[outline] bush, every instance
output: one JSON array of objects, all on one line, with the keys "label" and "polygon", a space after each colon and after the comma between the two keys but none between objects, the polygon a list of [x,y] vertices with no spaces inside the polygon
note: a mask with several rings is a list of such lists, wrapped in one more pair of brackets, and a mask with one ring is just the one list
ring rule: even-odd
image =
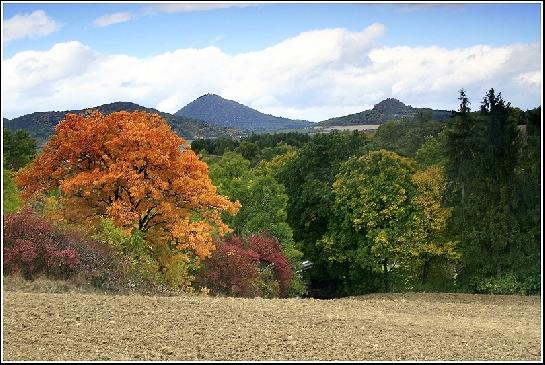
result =
[{"label": "bush", "polygon": [[257,267],[259,279],[257,282],[257,287],[261,297],[266,298],[275,298],[279,296],[280,292],[280,286],[277,280],[275,279],[273,270],[271,266],[264,266],[262,265]]},{"label": "bush", "polygon": [[119,228],[118,229],[110,219],[102,219],[95,229],[93,238],[112,249],[118,259],[126,261],[123,273],[128,286],[134,289],[143,289],[148,292],[178,290],[191,291],[192,272],[191,255],[172,248],[165,244],[159,243],[154,245],[155,250],[151,250],[152,245],[147,241],[141,231],[135,230],[129,235]]},{"label": "bush", "polygon": [[287,297],[294,275],[290,264],[281,251],[279,242],[276,238],[265,235],[253,235],[244,240],[237,236],[232,236],[223,243],[219,243],[217,249],[210,258],[203,262],[203,267],[196,278],[196,285],[209,288],[213,294],[220,294],[247,297],[259,296],[264,297]]},{"label": "bush", "polygon": [[238,236],[233,236],[222,243],[218,243],[218,247],[211,257],[203,262],[201,270],[196,279],[196,284],[210,289],[211,293],[244,297],[253,297],[259,294],[257,284],[258,275],[257,266],[259,257],[253,252],[244,248],[244,243]]},{"label": "bush", "polygon": [[3,169],[3,199],[2,204],[4,213],[9,212],[14,212],[18,210],[21,204],[21,201],[18,190],[13,179],[11,171]]},{"label": "bush", "polygon": [[279,285],[279,297],[286,297],[294,275],[290,263],[282,252],[279,241],[274,237],[266,235],[251,235],[248,240],[248,247],[259,255],[259,261],[264,266],[270,266]]},{"label": "bush", "polygon": [[29,207],[25,207],[18,213],[9,214],[4,217],[3,271],[4,275],[21,274],[27,281],[42,277],[66,280],[79,284],[89,284],[98,289],[116,292],[137,292],[151,294],[173,294],[172,289],[184,289],[190,285],[189,265],[184,254],[168,255],[163,251],[164,257],[155,258],[147,253],[146,242],[139,231],[127,237],[107,220],[95,227],[95,234],[90,238],[83,232],[67,226],[57,226],[44,217],[37,214]]},{"label": "bush", "polygon": [[541,273],[538,266],[537,269],[531,270],[526,273],[521,273],[519,281],[520,283],[520,290],[521,294],[526,295],[540,295],[541,291]]},{"label": "bush", "polygon": [[476,293],[493,294],[500,294],[535,295],[540,293],[540,283],[539,278],[533,275],[528,275],[521,278],[517,275],[513,273],[506,273],[502,275],[485,278],[474,278],[470,280],[470,284],[468,286],[468,290]]},{"label": "bush", "polygon": [[123,291],[128,288],[126,274],[128,264],[128,258],[121,256],[117,256],[109,247],[94,239],[86,238],[83,232],[77,231],[73,229],[65,228],[63,230],[69,239],[69,243],[76,251],[79,255],[81,262],[77,274],[84,280],[93,286],[104,290],[117,291]]},{"label": "bush", "polygon": [[493,277],[479,280],[476,286],[477,293],[496,294],[515,294],[519,293],[519,284],[515,276],[511,274],[507,274],[499,277]]},{"label": "bush", "polygon": [[4,238],[3,247],[3,275],[20,274],[26,279],[32,280],[39,276],[45,276],[55,279],[71,279],[75,281],[83,281],[101,289],[122,291],[126,286],[123,270],[127,263],[123,258],[115,256],[111,249],[100,242],[85,237],[84,233],[70,228],[56,226],[47,219],[37,214],[30,207],[25,207],[18,213],[9,214],[4,217],[3,228]]},{"label": "bush", "polygon": [[19,213],[9,214],[5,216],[3,228],[4,238],[3,246],[4,274],[20,273],[27,279],[31,279],[41,273],[58,278],[68,278],[80,267],[81,261],[80,256],[76,250],[71,244],[72,238],[68,232],[64,232],[55,227],[47,220],[34,214],[31,209],[26,208]]},{"label": "bush", "polygon": [[166,245],[163,245],[158,247],[158,261],[160,269],[160,276],[158,276],[156,282],[165,285],[170,288],[177,290],[181,290],[185,292],[192,292],[192,287],[191,286],[194,276],[192,275],[194,263],[192,261],[192,254],[184,252]]},{"label": "bush", "polygon": [[123,262],[122,270],[124,279],[124,286],[131,289],[152,289],[160,283],[159,263],[146,252],[146,244],[141,232],[135,230],[132,234],[128,235],[122,230],[116,227],[112,221],[108,219],[102,219],[96,227],[92,238],[111,250],[117,261]]}]

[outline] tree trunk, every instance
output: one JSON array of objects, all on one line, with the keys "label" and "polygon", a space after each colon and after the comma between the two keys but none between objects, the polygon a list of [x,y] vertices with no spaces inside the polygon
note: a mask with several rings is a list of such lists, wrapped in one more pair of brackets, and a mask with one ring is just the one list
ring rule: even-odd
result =
[{"label": "tree trunk", "polygon": [[422,269],[421,282],[422,285],[426,284],[426,283],[428,279],[431,266],[431,262],[430,258],[425,258],[424,261]]}]

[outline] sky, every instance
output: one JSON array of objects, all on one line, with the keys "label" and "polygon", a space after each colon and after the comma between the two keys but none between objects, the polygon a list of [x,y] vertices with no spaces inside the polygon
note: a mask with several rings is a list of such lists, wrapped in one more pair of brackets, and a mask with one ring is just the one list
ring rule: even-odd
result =
[{"label": "sky", "polygon": [[457,109],[459,90],[465,89],[473,109],[477,109],[487,90],[493,88],[512,104],[525,110],[541,106],[542,70],[542,6],[539,2],[516,3],[357,3],[233,2],[194,3],[183,2],[92,3],[2,2],[2,115],[9,119],[37,111],[81,109],[118,101],[129,101],[172,114],[203,94],[212,93],[244,104],[263,112],[289,118],[319,121],[368,109],[385,98],[392,97],[412,106],[452,110]]}]

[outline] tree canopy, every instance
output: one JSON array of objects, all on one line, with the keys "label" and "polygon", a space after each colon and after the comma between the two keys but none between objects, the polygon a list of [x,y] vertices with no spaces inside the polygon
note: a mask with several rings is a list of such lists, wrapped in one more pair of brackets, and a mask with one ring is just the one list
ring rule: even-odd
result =
[{"label": "tree canopy", "polygon": [[389,291],[389,273],[392,269],[405,266],[422,268],[421,278],[426,279],[431,257],[438,256],[458,257],[453,243],[444,239],[443,234],[450,211],[440,205],[444,186],[444,179],[440,168],[433,166],[425,170],[417,170],[416,162],[388,150],[370,151],[364,156],[352,158],[342,164],[333,186],[335,196],[334,211],[334,219],[330,220],[328,230],[320,242],[332,266],[344,282],[344,291],[348,293],[360,290],[372,290],[374,283],[365,281],[373,280],[373,273],[383,271],[383,289]]},{"label": "tree canopy", "polygon": [[59,212],[62,219],[81,222],[107,217],[113,220],[115,225],[127,231],[139,230],[146,235],[146,239],[157,245],[166,244],[179,250],[191,251],[201,259],[209,255],[214,249],[213,236],[226,234],[230,229],[220,219],[221,212],[236,213],[240,205],[218,194],[209,177],[207,165],[199,159],[184,140],[176,135],[165,121],[157,115],[139,111],[133,112],[114,112],[106,116],[93,110],[84,115],[67,114],[64,120],[57,125],[55,133],[36,160],[17,174],[16,181],[25,199],[42,196],[56,188],[60,189]]},{"label": "tree canopy", "polygon": [[8,129],[3,129],[3,144],[4,166],[11,170],[17,170],[26,165],[36,156],[37,150],[37,142],[28,131],[22,130],[17,130],[13,132]]}]

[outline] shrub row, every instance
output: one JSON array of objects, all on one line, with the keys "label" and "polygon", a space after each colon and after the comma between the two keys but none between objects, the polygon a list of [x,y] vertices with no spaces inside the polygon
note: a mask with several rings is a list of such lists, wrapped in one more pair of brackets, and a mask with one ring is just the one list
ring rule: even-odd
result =
[{"label": "shrub row", "polygon": [[4,239],[3,244],[3,275],[19,274],[28,280],[32,280],[39,276],[45,276],[57,279],[72,279],[82,284],[89,284],[97,288],[119,292],[129,290],[151,291],[155,289],[153,283],[140,280],[136,280],[130,259],[126,256],[117,254],[110,246],[99,241],[88,237],[82,232],[71,228],[57,226],[44,217],[37,214],[30,207],[25,207],[20,212],[4,215],[3,226]]},{"label": "shrub row", "polygon": [[16,213],[7,214],[4,218],[3,275],[20,274],[30,280],[43,275],[57,279],[75,279],[101,289],[114,291],[167,292],[174,290],[192,290],[191,284],[203,288],[208,288],[213,294],[246,297],[287,297],[294,275],[291,265],[282,252],[280,244],[275,237],[263,234],[242,238],[235,235],[216,243],[217,250],[197,268],[180,252],[157,252],[158,258],[146,253],[144,238],[138,233],[126,238],[110,221],[104,221],[95,228],[94,234],[90,236],[72,228],[58,226],[27,207]]}]

